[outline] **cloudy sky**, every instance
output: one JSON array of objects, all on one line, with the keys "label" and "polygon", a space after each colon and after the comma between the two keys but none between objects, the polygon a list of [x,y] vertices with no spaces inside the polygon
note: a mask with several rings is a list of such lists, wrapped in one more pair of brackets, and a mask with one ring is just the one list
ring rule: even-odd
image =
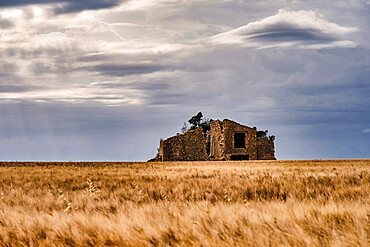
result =
[{"label": "cloudy sky", "polygon": [[370,158],[370,2],[366,0],[175,0],[0,0],[0,160],[146,160],[155,156],[160,138],[166,138],[179,132],[184,122],[201,110],[207,118],[220,119],[228,118],[249,126],[256,126],[276,136],[276,158],[281,159]]}]

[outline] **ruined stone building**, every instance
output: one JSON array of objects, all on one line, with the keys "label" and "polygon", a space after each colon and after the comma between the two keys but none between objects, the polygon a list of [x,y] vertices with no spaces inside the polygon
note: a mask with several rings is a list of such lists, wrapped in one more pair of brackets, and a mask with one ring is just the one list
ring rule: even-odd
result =
[{"label": "ruined stone building", "polygon": [[258,131],[254,128],[247,127],[230,120],[226,119],[222,121],[211,121],[208,133],[204,132],[202,127],[198,127],[197,129],[188,131],[183,134],[174,136],[160,142],[159,155],[157,160],[162,161],[191,161],[214,160],[268,160],[275,159],[274,143],[273,139],[263,136],[258,136]]}]

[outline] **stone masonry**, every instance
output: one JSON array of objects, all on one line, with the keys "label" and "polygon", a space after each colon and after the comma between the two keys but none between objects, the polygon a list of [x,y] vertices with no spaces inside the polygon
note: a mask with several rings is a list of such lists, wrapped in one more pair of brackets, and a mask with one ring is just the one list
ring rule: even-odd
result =
[{"label": "stone masonry", "polygon": [[171,137],[160,142],[159,154],[158,161],[191,161],[214,160],[255,160],[259,159],[268,160],[275,159],[274,142],[266,137],[257,137],[257,130],[237,123],[230,120],[226,119],[222,121],[217,120],[210,123],[210,129],[206,135],[201,127],[188,131],[183,134]]},{"label": "stone masonry", "polygon": [[187,161],[206,160],[207,158],[206,147],[206,143],[203,132],[203,128],[197,128],[196,130],[192,130],[188,131],[181,135],[174,136],[160,142],[159,154],[160,160],[165,161]]}]

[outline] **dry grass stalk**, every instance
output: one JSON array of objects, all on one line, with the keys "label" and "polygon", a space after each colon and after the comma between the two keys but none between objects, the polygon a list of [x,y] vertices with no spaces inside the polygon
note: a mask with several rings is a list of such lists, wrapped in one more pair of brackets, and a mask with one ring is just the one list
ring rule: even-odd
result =
[{"label": "dry grass stalk", "polygon": [[152,245],[156,246],[173,245],[186,246],[193,245],[216,246],[369,246],[370,242],[369,204],[370,178],[369,170],[370,160],[337,160],[335,161],[259,161],[237,162],[184,162],[160,163],[0,163],[0,245],[13,246],[21,245],[32,246],[77,246],[100,245],[123,246]]}]

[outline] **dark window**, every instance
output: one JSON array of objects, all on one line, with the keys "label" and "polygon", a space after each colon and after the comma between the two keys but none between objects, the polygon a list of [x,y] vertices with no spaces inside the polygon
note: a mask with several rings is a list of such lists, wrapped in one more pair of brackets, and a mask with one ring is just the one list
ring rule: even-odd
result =
[{"label": "dark window", "polygon": [[234,148],[245,148],[245,133],[234,133]]},{"label": "dark window", "polygon": [[249,155],[231,155],[231,160],[249,160]]}]

